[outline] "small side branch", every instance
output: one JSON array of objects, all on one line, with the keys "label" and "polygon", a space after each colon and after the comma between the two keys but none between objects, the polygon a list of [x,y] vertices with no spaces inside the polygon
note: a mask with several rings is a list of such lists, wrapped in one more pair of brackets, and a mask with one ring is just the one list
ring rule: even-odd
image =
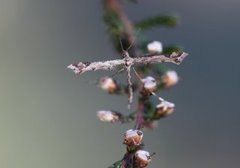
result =
[{"label": "small side branch", "polygon": [[127,62],[128,65],[145,64],[150,64],[157,63],[170,62],[179,65],[188,54],[184,52],[177,52],[179,53],[174,52],[170,55],[147,55],[139,57],[133,58],[130,57],[121,59],[111,60],[107,61],[91,62],[80,62],[77,64],[71,64],[67,67],[70,69],[76,74],[81,74],[88,71],[105,70],[112,70],[118,68],[116,67],[125,66]]}]

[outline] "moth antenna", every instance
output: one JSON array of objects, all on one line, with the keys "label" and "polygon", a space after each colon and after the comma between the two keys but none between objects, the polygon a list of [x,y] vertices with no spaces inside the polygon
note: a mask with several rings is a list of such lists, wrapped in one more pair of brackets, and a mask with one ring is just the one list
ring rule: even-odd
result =
[{"label": "moth antenna", "polygon": [[[127,49],[126,51],[127,51],[132,47],[135,42],[136,39],[137,38],[135,38]],[[136,31],[135,37],[137,37],[139,33],[141,30],[141,28],[138,28],[137,33]]]},{"label": "moth antenna", "polygon": [[119,40],[122,51],[124,51],[122,41],[120,36],[119,35]]},{"label": "moth antenna", "polygon": [[127,49],[126,51],[128,51],[133,45],[135,41],[136,40],[134,40]]}]

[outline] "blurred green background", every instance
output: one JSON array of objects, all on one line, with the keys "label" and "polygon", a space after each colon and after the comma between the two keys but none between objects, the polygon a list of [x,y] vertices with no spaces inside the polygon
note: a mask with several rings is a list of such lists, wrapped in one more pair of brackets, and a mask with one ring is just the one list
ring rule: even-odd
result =
[{"label": "blurred green background", "polygon": [[[127,98],[123,96],[111,96],[93,85],[89,85],[87,81],[93,81],[101,76],[109,74],[108,72],[87,73],[80,77],[74,75],[66,66],[72,62],[98,60],[105,60],[117,57],[110,42],[102,20],[102,14],[101,1],[73,0],[0,0],[0,168],[72,168],[83,167],[92,168],[96,167],[105,168],[122,157],[125,150],[122,144],[122,135],[126,129],[131,128],[133,124],[124,125],[103,123],[97,120],[95,111],[103,109],[115,109],[127,113]],[[181,44],[190,55],[180,66],[171,66],[178,71],[181,78],[180,83],[172,89],[162,92],[162,96],[176,104],[176,112],[168,118],[161,120],[157,129],[145,132],[144,140],[147,150],[158,153],[148,167],[177,168],[200,168],[204,167],[213,168],[239,167],[240,145],[240,115],[239,111],[240,89],[239,61],[240,27],[240,1],[236,0],[140,0],[139,5],[130,4],[125,8],[131,19],[138,20],[145,17],[161,13],[175,14],[181,16],[181,25],[174,29],[158,28],[148,32],[140,32],[147,34],[154,40],[159,40],[166,44]]]}]

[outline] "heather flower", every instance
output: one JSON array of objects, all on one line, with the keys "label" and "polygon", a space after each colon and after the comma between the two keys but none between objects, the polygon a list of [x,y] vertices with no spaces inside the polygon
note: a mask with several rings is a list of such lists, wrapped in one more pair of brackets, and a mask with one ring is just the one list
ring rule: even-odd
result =
[{"label": "heather flower", "polygon": [[135,153],[134,158],[134,160],[137,167],[141,167],[142,168],[146,167],[151,160],[151,155],[149,154],[150,153],[144,150],[139,150]]},{"label": "heather flower", "polygon": [[103,111],[99,111],[97,112],[97,116],[101,121],[106,122],[115,122],[120,120],[121,115],[118,113],[111,111],[107,111],[101,110]]},{"label": "heather flower", "polygon": [[163,51],[163,47],[161,42],[157,41],[154,41],[152,42],[147,45],[147,50],[148,48],[149,53],[161,53]]},{"label": "heather flower", "polygon": [[176,71],[171,71],[173,70],[169,71],[168,71],[161,77],[163,85],[165,86],[163,87],[167,87],[167,88],[172,86],[176,84],[179,80],[178,73],[177,75]]},{"label": "heather flower", "polygon": [[144,89],[151,92],[155,90],[157,85],[157,83],[155,79],[156,78],[150,77],[152,76],[148,76],[145,78],[141,79],[141,80],[143,84]]},{"label": "heather flower", "polygon": [[156,113],[161,116],[165,116],[171,114],[174,110],[175,104],[164,100],[165,101],[163,101],[159,104],[156,106]]},{"label": "heather flower", "polygon": [[128,129],[130,130],[127,130],[124,134],[124,141],[123,143],[129,146],[133,145],[136,146],[140,145],[141,143],[141,141],[143,137],[143,132],[140,130]]},{"label": "heather flower", "polygon": [[114,91],[117,87],[116,81],[113,79],[109,77],[104,77],[100,79],[99,82],[100,87],[104,90],[110,93],[114,92]]}]

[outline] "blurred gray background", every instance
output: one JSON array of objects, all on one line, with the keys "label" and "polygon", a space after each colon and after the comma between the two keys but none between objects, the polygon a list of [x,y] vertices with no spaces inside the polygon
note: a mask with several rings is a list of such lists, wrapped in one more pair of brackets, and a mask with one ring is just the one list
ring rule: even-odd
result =
[{"label": "blurred gray background", "polygon": [[[87,81],[93,81],[101,76],[109,74],[108,72],[87,73],[80,77],[76,76],[65,67],[69,64],[78,61],[105,60],[117,57],[108,38],[102,19],[101,1],[73,0],[0,0],[0,168],[95,168],[105,168],[122,157],[125,150],[122,144],[122,135],[126,129],[131,128],[133,124],[126,125],[102,123],[96,119],[96,111],[103,109],[116,109],[127,113],[127,98],[123,96],[111,96],[93,85],[89,85]],[[161,121],[158,128],[152,131],[146,131],[144,139],[147,150],[158,153],[148,167],[177,168],[213,168],[240,167],[240,124],[239,101],[240,85],[239,64],[240,24],[239,20],[240,12],[240,0],[141,0],[138,5],[129,5],[125,8],[131,19],[138,20],[145,17],[161,13],[175,14],[181,17],[181,25],[174,29],[158,28],[148,32],[140,32],[149,36],[154,40],[159,40],[166,44],[181,44],[190,55],[181,66],[172,66],[181,75],[181,81],[177,86],[160,94],[167,99],[174,102],[177,106],[174,115]]]}]

